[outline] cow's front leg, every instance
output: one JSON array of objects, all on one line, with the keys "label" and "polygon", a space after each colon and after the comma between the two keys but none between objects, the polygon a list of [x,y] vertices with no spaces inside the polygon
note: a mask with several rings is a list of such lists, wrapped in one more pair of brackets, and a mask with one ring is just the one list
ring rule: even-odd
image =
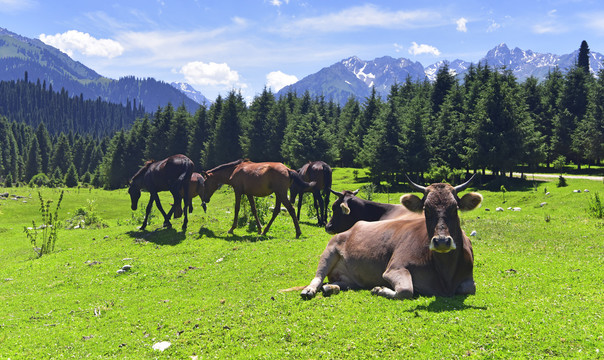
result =
[{"label": "cow's front leg", "polygon": [[[302,299],[307,300],[314,298],[319,289],[323,289],[323,281],[331,271],[340,259],[340,255],[336,248],[337,241],[336,238],[340,235],[335,235],[330,241],[320,258],[317,270],[316,275],[308,286],[302,290],[301,295]],[[330,288],[328,284],[326,289],[329,295],[336,293],[334,288]],[[339,286],[338,291],[339,293]]]},{"label": "cow's front leg", "polygon": [[476,291],[476,286],[473,277],[462,282],[457,288],[455,292],[456,295],[474,295]]},{"label": "cow's front leg", "polygon": [[409,299],[413,297],[413,287],[411,273],[405,268],[392,269],[390,268],[383,273],[383,278],[391,284],[393,289],[381,286],[372,288],[371,294],[381,296],[391,299],[397,299],[401,300],[405,299]]}]

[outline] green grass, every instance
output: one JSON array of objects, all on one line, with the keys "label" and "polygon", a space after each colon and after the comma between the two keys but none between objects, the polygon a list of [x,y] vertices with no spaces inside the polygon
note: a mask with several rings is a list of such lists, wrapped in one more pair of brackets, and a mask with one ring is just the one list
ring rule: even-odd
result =
[{"label": "green grass", "polygon": [[[0,189],[27,198],[19,200],[0,200],[0,359],[83,358],[231,358],[311,359],[354,358],[523,358],[603,358],[604,349],[604,221],[587,215],[589,193],[573,193],[574,188],[604,194],[604,184],[595,181],[568,179],[569,187],[557,188],[554,182],[509,189],[502,204],[502,193],[478,189],[485,199],[481,208],[461,215],[465,232],[477,231],[474,241],[476,296],[447,298],[421,297],[408,301],[395,301],[373,296],[367,291],[348,291],[332,297],[302,301],[298,292],[278,292],[289,287],[307,285],[314,275],[319,257],[330,237],[302,207],[302,237],[296,240],[292,220],[285,214],[280,215],[265,238],[242,226],[229,236],[234,196],[227,186],[214,195],[205,215],[197,197],[187,233],[180,232],[181,219],[172,221],[174,229],[162,229],[158,212],[145,233],[138,230],[143,212],[131,212],[126,190],[109,191],[67,188],[58,214],[62,221],[73,218],[78,210],[94,199],[95,211],[108,228],[60,230],[54,253],[37,258],[22,228],[40,220],[37,189],[23,188]],[[334,190],[356,190],[365,184],[355,180],[351,169],[335,169]],[[374,200],[396,202],[401,194],[374,194]],[[57,200],[61,190],[41,189],[43,198]],[[152,349],[153,344],[166,340],[173,344],[163,353]],[[116,271],[128,263],[133,269],[119,275]],[[164,206],[171,202],[167,193],[162,195]],[[141,208],[145,206],[149,194],[143,194]],[[521,207],[521,211],[508,211],[507,207]],[[500,212],[494,211],[499,205],[507,210]],[[361,169],[357,178],[366,180]]]}]

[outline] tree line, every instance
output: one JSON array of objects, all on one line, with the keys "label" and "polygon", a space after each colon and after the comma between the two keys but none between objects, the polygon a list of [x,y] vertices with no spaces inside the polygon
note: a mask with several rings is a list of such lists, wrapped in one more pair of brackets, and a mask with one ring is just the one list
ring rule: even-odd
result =
[{"label": "tree line", "polygon": [[[119,130],[111,136],[97,138],[72,132],[58,134],[46,142],[42,123],[36,129],[3,119],[0,126],[8,130],[0,132],[0,178],[10,173],[17,181],[29,182],[38,170],[53,179],[58,167],[57,181],[66,176],[72,162],[76,174],[97,185],[112,188],[122,187],[146,159],[161,159],[176,153],[186,154],[194,161],[198,171],[240,158],[248,158],[253,161],[280,161],[295,169],[310,160],[322,160],[336,166],[369,168],[372,181],[402,182],[402,174],[416,174],[437,182],[457,171],[489,171],[502,175],[516,170],[521,165],[531,168],[573,163],[580,167],[601,164],[604,152],[604,70],[593,76],[584,62],[588,49],[582,45],[577,64],[564,73],[559,69],[552,69],[543,81],[532,77],[520,83],[508,68],[495,69],[485,64],[472,65],[460,80],[450,72],[447,64],[440,69],[434,82],[406,80],[392,86],[387,99],[380,99],[375,90],[362,102],[352,98],[343,106],[309,94],[289,93],[278,98],[266,88],[248,104],[239,92],[232,90],[224,98],[220,96],[209,106],[201,106],[191,115],[183,105],[176,108],[171,104],[138,118],[131,127]],[[36,153],[46,157],[37,168],[37,159]]]}]

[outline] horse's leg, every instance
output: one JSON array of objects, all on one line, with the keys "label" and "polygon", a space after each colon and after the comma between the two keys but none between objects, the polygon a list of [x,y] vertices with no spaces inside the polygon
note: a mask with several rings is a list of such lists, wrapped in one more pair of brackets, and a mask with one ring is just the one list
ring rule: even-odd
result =
[{"label": "horse's leg", "polygon": [[[284,205],[288,211],[293,220],[296,231],[296,240],[301,234],[301,232],[298,220],[295,214],[295,211],[291,204],[288,200],[287,197],[284,197],[283,202]],[[275,194],[277,199],[281,198],[276,194]]]},{"label": "horse's leg", "polygon": [[163,226],[167,228],[171,228],[170,218],[172,214],[172,209],[167,215],[162,206],[157,192],[156,194],[152,195],[155,199],[155,200],[157,207],[163,216],[164,218],[164,222]]},{"label": "horse's leg", "polygon": [[257,229],[258,234],[261,234],[262,232],[262,227],[258,217],[256,208],[255,203],[254,197],[251,195],[247,195],[248,201],[249,202],[251,211],[255,218],[257,226],[258,231]]},{"label": "horse's leg", "polygon": [[[188,214],[190,211],[192,203],[192,199],[190,195],[190,191],[188,182],[181,182],[181,184],[184,194],[182,200],[184,203],[183,214],[184,212],[184,218],[182,228],[182,232],[186,231],[188,223]],[[180,189],[178,189],[179,203],[180,205]]]},{"label": "horse's leg", "polygon": [[[281,201],[279,197],[276,193],[275,195],[276,200],[271,219],[265,227],[263,232],[262,235],[266,235],[266,234],[269,230],[270,227],[280,211]],[[285,196],[285,200],[289,202]],[[294,212],[294,216],[295,218],[295,214]]]},{"label": "horse's leg", "polygon": [[301,210],[303,199],[303,197],[304,193],[302,192],[300,192],[298,197],[297,210],[297,218],[299,221],[300,217]]},{"label": "horse's leg", "polygon": [[153,194],[151,194],[148,204],[146,208],[146,211],[142,226],[141,225],[140,230],[145,230],[145,229],[147,225],[148,217],[152,209],[153,204],[154,200]]},{"label": "horse's leg", "polygon": [[240,206],[241,194],[237,192],[235,192],[235,201],[234,218],[232,226],[229,230],[228,233],[232,235],[234,230],[237,226],[238,215],[240,208]]},{"label": "horse's leg", "polygon": [[322,211],[323,205],[321,195],[319,191],[313,191],[313,198],[315,210],[316,210],[318,225],[322,225]]}]

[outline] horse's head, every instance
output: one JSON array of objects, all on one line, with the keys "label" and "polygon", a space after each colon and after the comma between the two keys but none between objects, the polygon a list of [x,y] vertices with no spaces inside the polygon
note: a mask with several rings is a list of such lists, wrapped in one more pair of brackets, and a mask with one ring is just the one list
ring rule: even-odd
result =
[{"label": "horse's head", "polygon": [[204,190],[203,194],[202,199],[203,204],[210,202],[210,199],[214,192],[219,189],[223,185],[218,180],[215,175],[211,172],[201,172],[201,174],[204,178]]},{"label": "horse's head", "polygon": [[131,182],[128,191],[129,194],[131,199],[131,209],[133,210],[137,210],[137,208],[138,202],[141,196],[141,190],[139,186],[138,186],[133,182]]}]

